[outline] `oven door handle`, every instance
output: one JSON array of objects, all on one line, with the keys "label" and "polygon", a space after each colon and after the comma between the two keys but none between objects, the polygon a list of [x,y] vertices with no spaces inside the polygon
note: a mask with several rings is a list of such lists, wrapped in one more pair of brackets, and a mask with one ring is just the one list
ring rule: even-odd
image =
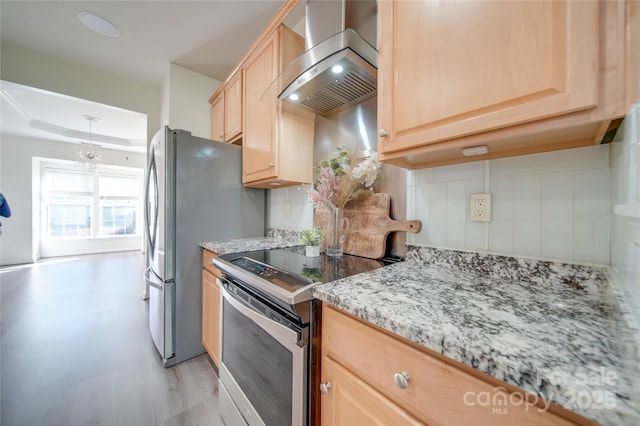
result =
[{"label": "oven door handle", "polygon": [[231,293],[226,290],[224,280],[219,278],[221,291],[224,299],[228,302],[241,313],[253,321],[264,330],[275,338],[289,350],[300,349],[298,343],[301,337],[301,331],[295,331],[265,316],[259,312],[242,300],[237,298]]}]

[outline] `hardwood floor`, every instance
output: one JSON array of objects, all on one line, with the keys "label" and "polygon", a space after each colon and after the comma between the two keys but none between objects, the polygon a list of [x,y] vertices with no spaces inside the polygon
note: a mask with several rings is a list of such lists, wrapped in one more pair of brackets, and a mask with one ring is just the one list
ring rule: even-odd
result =
[{"label": "hardwood floor", "polygon": [[4,426],[23,425],[88,425],[92,424],[125,426],[144,425],[222,425],[219,413],[217,375],[206,354],[165,370],[151,339],[148,327],[148,302],[141,299],[144,256],[140,251],[75,257],[47,259],[33,265],[0,268],[1,321],[0,325],[1,369],[0,423]]}]

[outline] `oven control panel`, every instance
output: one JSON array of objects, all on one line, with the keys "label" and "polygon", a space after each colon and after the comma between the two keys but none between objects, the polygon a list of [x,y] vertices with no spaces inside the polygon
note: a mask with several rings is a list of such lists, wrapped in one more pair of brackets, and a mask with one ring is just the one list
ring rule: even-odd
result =
[{"label": "oven control panel", "polygon": [[273,278],[283,274],[279,271],[275,269],[255,261],[246,257],[242,257],[231,261],[235,266],[259,276],[267,280],[271,280]]}]

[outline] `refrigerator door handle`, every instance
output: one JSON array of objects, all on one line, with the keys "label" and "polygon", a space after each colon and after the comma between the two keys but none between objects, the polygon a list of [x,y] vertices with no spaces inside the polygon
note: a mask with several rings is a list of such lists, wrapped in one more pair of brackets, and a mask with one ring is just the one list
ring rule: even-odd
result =
[{"label": "refrigerator door handle", "polygon": [[[158,221],[158,178],[155,159],[154,150],[152,150],[146,182],[145,204],[145,217],[147,238],[149,245],[149,251],[151,258],[153,258],[155,250]],[[153,196],[150,196],[150,190],[153,190]]]},{"label": "refrigerator door handle", "polygon": [[145,281],[151,286],[157,289],[162,290],[164,286],[164,282],[150,269],[152,268],[148,268],[145,272],[144,277]]}]

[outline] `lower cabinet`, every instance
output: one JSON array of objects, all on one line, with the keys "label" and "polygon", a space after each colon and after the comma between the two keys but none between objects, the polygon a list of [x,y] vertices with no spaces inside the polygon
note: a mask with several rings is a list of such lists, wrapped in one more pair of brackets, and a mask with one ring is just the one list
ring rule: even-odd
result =
[{"label": "lower cabinet", "polygon": [[323,376],[330,380],[328,388],[322,402],[322,424],[329,425],[384,425],[421,424],[421,422],[412,416],[399,406],[386,397],[357,376],[329,357],[324,357],[322,366]]},{"label": "lower cabinet", "polygon": [[[521,390],[431,352],[325,304],[322,311],[322,360],[320,381],[322,425],[412,424],[449,425],[557,425],[596,424],[591,421],[554,405],[546,411],[524,400],[528,395]],[[483,403],[483,396],[489,396],[494,405]]]},{"label": "lower cabinet", "polygon": [[220,273],[211,262],[213,258],[217,254],[203,249],[202,293],[202,342],[209,355],[219,369],[219,362],[220,352],[219,348],[220,334],[220,291],[217,279]]}]

